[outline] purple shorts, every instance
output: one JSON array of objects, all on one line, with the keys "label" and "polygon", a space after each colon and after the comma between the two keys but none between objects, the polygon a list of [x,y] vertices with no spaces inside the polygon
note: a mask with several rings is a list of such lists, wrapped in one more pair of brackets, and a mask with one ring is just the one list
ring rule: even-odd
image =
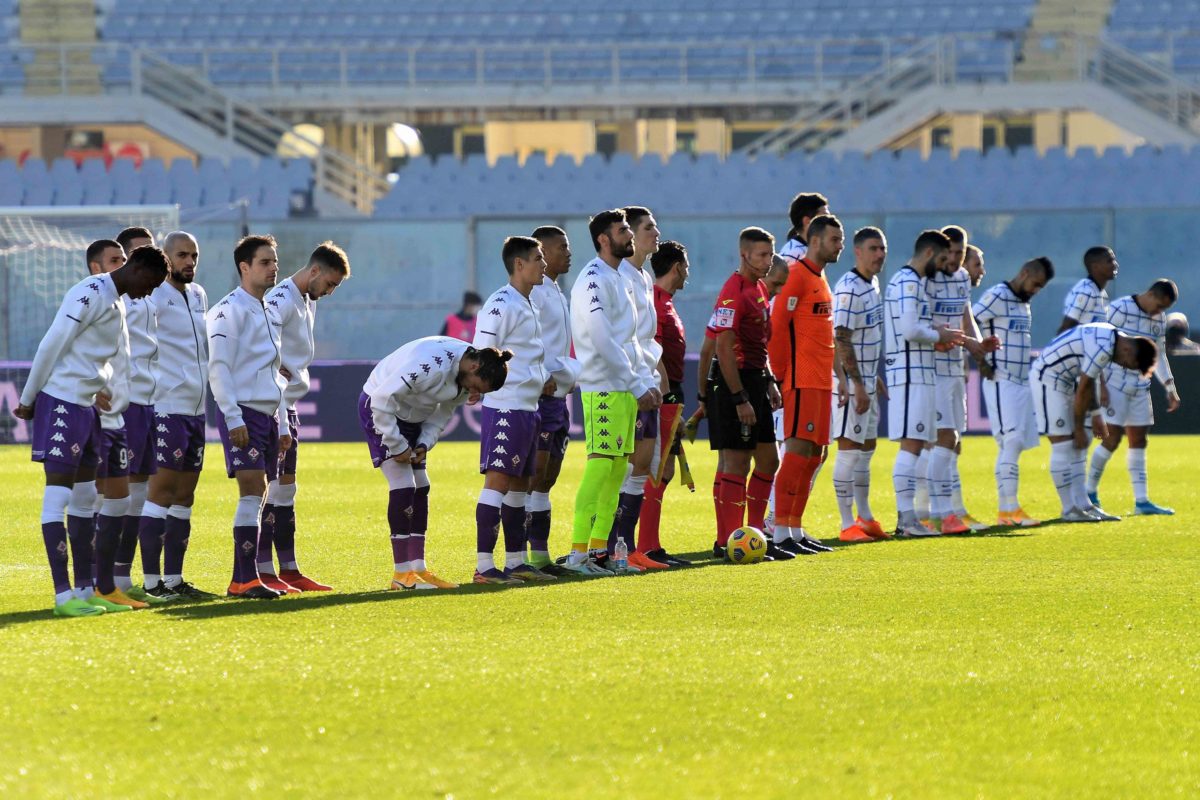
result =
[{"label": "purple shorts", "polygon": [[299,422],[297,412],[291,408],[288,412],[288,431],[292,441],[292,445],[284,454],[280,464],[279,472],[283,475],[297,475],[297,454],[299,442],[298,434]]},{"label": "purple shorts", "polygon": [[566,398],[544,396],[539,399],[538,411],[539,423],[539,433],[537,439],[537,450],[546,451],[561,457],[565,454],[569,438],[569,424],[568,402]]},{"label": "purple shorts", "polygon": [[245,448],[239,448],[232,445],[229,438],[229,432],[223,415],[218,415],[218,431],[225,451],[227,475],[232,479],[238,471],[264,470],[269,481],[277,478],[279,462],[279,437],[278,422],[275,416],[271,416],[239,404],[243,417],[243,422],[248,432],[249,442]]},{"label": "purple shorts", "polygon": [[517,477],[532,476],[534,469],[539,438],[539,417],[536,411],[500,410],[482,406],[480,415],[481,437],[480,472],[494,471]]},{"label": "purple shorts", "polygon": [[136,475],[150,475],[156,472],[157,466],[155,461],[154,406],[145,406],[131,403],[122,415],[125,421],[126,445],[129,452],[129,473]]},{"label": "purple shorts", "polygon": [[33,421],[32,450],[32,461],[43,462],[46,472],[60,474],[75,474],[78,469],[96,467],[99,461],[101,433],[99,415],[94,407],[85,407],[55,398],[41,391],[35,400],[35,413]]},{"label": "purple shorts", "polygon": [[154,434],[155,460],[158,468],[169,469],[182,472],[200,472],[203,464],[205,444],[205,417],[201,415],[187,415],[156,413],[154,417]]},{"label": "purple shorts", "polygon": [[647,438],[652,439],[657,438],[659,426],[659,414],[657,408],[652,410],[640,411],[637,414],[635,426],[635,441],[640,441]]},{"label": "purple shorts", "polygon": [[[365,434],[373,465],[377,468],[394,455],[384,443],[382,435],[375,427],[369,397],[366,393],[360,393],[358,408],[360,425]],[[406,421],[396,417],[401,435],[410,442],[410,447],[418,440],[421,428],[419,424]],[[413,468],[422,469],[423,465]]]},{"label": "purple shorts", "polygon": [[130,458],[125,429],[101,429],[99,456],[97,468],[97,478],[106,478],[123,477],[129,475]]}]

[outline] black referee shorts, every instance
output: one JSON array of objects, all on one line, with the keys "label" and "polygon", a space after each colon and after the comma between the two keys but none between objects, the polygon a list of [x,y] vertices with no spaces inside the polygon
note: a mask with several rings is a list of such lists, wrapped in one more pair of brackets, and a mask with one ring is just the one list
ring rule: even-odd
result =
[{"label": "black referee shorts", "polygon": [[752,426],[744,426],[738,417],[736,407],[738,400],[728,389],[718,367],[714,361],[714,374],[710,378],[706,406],[709,434],[710,448],[714,450],[755,450],[760,443],[775,443],[775,436],[772,412],[768,394],[770,379],[764,369],[740,369],[739,374],[743,387],[750,399],[756,419]]}]

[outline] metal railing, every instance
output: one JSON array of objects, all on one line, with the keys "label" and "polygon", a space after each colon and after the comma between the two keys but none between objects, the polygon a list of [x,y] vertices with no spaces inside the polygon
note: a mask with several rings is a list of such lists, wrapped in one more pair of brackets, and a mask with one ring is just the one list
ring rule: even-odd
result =
[{"label": "metal railing", "polygon": [[1090,50],[1081,54],[1081,71],[1084,76],[1118,93],[1149,111],[1191,132],[1197,132],[1197,118],[1200,113],[1200,86],[1180,78],[1172,71],[1111,41],[1100,40],[1091,42]]}]

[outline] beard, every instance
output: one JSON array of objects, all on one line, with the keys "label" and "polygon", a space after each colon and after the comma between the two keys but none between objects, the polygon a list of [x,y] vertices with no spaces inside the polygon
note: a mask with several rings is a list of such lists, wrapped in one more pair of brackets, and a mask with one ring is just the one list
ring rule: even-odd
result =
[{"label": "beard", "polygon": [[194,270],[190,276],[180,271],[171,270],[169,273],[169,278],[173,281],[184,284],[188,284],[194,281]]},{"label": "beard", "polygon": [[634,254],[635,251],[633,242],[631,239],[624,248],[614,244],[613,256],[619,258],[631,258]]}]

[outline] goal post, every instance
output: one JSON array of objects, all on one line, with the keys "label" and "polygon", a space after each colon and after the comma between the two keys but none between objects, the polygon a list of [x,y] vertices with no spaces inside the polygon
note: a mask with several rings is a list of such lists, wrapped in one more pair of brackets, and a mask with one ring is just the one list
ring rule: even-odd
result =
[{"label": "goal post", "polygon": [[90,243],[99,239],[114,239],[125,227],[142,226],[150,230],[159,242],[165,234],[179,228],[179,208],[173,205],[140,206],[0,207],[0,285],[3,289],[3,298],[0,302],[0,361],[10,362],[31,360],[66,291],[88,273],[84,253]]}]

